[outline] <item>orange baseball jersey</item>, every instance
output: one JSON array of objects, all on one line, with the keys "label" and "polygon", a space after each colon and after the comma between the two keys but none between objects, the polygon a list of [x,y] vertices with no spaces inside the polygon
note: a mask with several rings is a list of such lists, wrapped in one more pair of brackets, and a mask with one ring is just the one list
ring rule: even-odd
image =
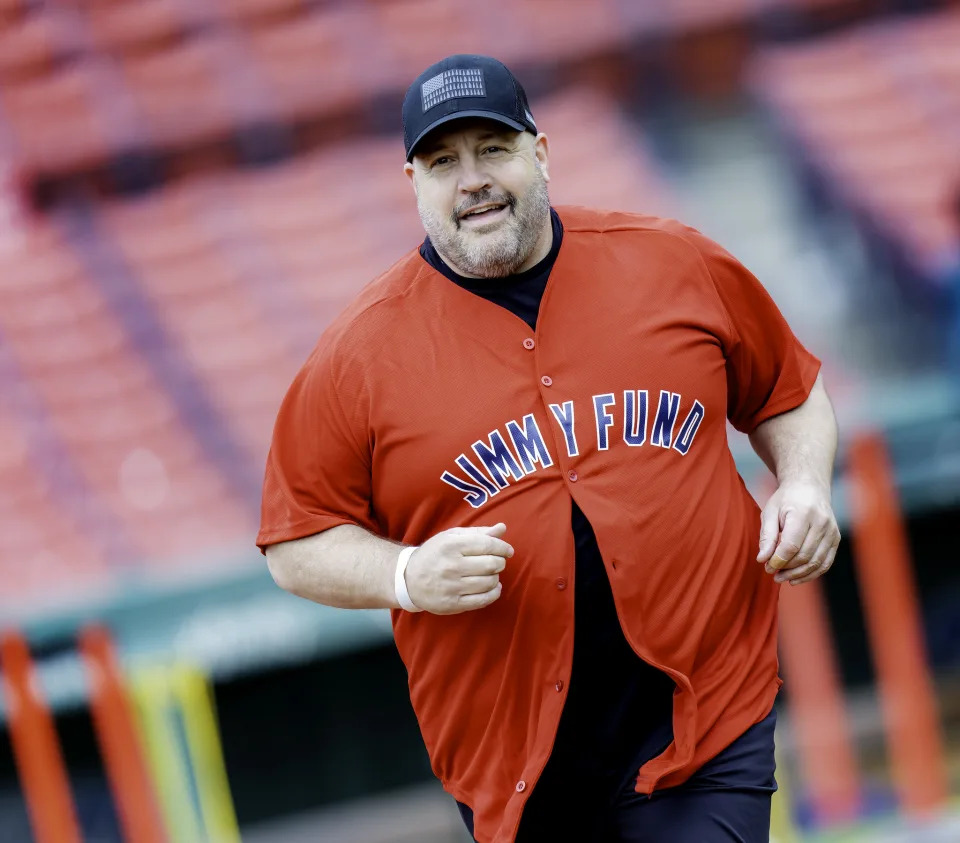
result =
[{"label": "orange baseball jersey", "polygon": [[501,598],[483,610],[448,616],[393,611],[395,642],[408,671],[410,695],[435,772],[449,794],[472,807],[478,841],[513,841],[524,803],[549,757],[565,697],[572,664],[575,550],[570,526],[572,498],[593,525],[625,636],[637,654],[675,680],[673,744],[637,772],[639,793],[678,784],[769,712],[778,689],[776,631],[778,586],[757,562],[759,511],[739,476],[727,444],[726,419],[744,432],[804,402],[819,372],[819,361],[800,344],[760,283],[726,251],[694,230],[673,221],[632,214],[560,206],[565,236],[543,296],[535,333],[513,313],[450,282],[413,251],[364,289],[326,331],[292,385],[280,409],[266,468],[260,547],[352,523],[404,544],[419,544],[446,528],[504,522],[516,555],[507,561]]}]

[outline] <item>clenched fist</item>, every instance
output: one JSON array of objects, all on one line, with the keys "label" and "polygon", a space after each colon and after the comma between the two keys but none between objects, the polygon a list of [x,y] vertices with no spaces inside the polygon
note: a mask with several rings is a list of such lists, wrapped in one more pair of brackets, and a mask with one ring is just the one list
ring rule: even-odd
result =
[{"label": "clenched fist", "polygon": [[761,512],[760,546],[757,561],[765,564],[766,571],[774,575],[776,581],[796,585],[814,580],[828,571],[833,563],[841,537],[831,505],[829,491],[826,487],[813,483],[794,482],[782,484],[771,497]]},{"label": "clenched fist", "polygon": [[506,532],[506,525],[502,522],[492,526],[454,528],[438,533],[413,552],[407,564],[405,580],[410,598],[417,607],[434,614],[454,614],[482,608],[492,603],[500,596],[502,587],[498,576],[515,550],[500,537]]}]

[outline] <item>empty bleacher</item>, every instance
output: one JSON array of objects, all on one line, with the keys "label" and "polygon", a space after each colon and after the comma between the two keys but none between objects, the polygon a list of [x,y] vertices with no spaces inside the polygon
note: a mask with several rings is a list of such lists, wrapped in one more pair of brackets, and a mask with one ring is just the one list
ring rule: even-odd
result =
[{"label": "empty bleacher", "polygon": [[[61,522],[82,522],[121,577],[126,567],[144,560],[161,568],[193,563],[204,551],[236,545],[252,519],[243,499],[201,449],[181,407],[158,380],[151,355],[167,355],[166,349],[137,350],[136,339],[68,239],[53,224],[36,224],[33,235],[0,259],[0,325],[5,359],[6,414],[39,438],[40,457],[47,461],[38,475],[47,478],[48,495],[65,518],[53,518],[47,531],[38,534],[34,553],[61,559],[66,573],[74,567],[62,538]],[[16,498],[15,470],[3,488]],[[77,573],[83,574],[85,552],[78,544]]]},{"label": "empty bleacher", "polygon": [[[605,82],[614,88],[628,83],[633,66],[623,60],[638,38],[652,44],[651,55],[673,53],[668,63],[681,71],[697,52],[684,49],[688,35],[734,28],[749,32],[771,13],[797,20],[824,10],[870,8],[869,0],[691,0],[658,4],[605,1],[592,4],[588,15],[577,5],[539,0],[490,0],[479,15],[442,0],[370,0],[320,3],[303,0],[128,0],[85,0],[77,3],[5,1],[0,17],[0,112],[23,172],[32,181],[82,176],[100,188],[133,190],[168,176],[282,154],[284,143],[254,135],[254,150],[244,147],[244,130],[269,124],[288,127],[297,150],[371,129],[393,128],[403,88],[424,66],[450,52],[493,52],[515,67],[529,69],[535,88],[551,85],[548,80],[582,80],[586,63],[606,67]],[[723,37],[726,67],[694,70],[685,75],[735,79],[746,41]],[[156,179],[144,179],[142,170],[129,170],[130,155],[145,156],[161,169]],[[50,202],[48,190],[36,198]]]},{"label": "empty bleacher", "polygon": [[853,211],[867,234],[894,245],[909,270],[937,285],[957,256],[960,239],[960,37],[960,10],[907,21],[884,22],[812,43],[773,48],[760,56],[754,69],[755,88],[814,179],[837,204]]}]

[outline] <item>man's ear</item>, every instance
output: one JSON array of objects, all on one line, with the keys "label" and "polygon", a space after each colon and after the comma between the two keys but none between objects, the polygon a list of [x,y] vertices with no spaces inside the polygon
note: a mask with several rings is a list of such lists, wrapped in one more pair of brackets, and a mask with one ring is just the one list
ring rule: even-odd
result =
[{"label": "man's ear", "polygon": [[549,141],[547,136],[541,132],[536,137],[534,143],[534,150],[536,158],[540,165],[540,168],[546,182],[550,181],[548,165],[549,153]]},{"label": "man's ear", "polygon": [[408,162],[404,164],[403,171],[410,181],[410,182],[415,194],[417,193],[415,177],[415,169],[412,163]]}]

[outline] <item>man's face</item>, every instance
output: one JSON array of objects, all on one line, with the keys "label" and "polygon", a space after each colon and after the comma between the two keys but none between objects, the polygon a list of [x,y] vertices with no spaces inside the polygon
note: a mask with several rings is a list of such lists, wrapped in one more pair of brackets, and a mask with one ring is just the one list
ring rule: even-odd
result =
[{"label": "man's face", "polygon": [[515,131],[494,121],[467,118],[440,128],[420,144],[412,164],[407,164],[404,169],[413,182],[420,216],[425,230],[437,251],[461,274],[474,277],[503,277],[524,269],[545,236],[549,236],[549,200],[547,190],[547,141],[545,136]]}]

